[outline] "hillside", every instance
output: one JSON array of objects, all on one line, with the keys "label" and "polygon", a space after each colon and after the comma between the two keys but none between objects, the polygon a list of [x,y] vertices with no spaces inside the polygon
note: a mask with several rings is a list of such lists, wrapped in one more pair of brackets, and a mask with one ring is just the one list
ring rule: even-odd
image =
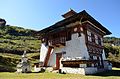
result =
[{"label": "hillside", "polygon": [[32,66],[34,62],[38,62],[39,60],[39,54],[40,44],[40,40],[36,37],[34,35],[35,31],[34,30],[26,29],[25,29],[21,27],[7,25],[3,24],[5,25],[4,27],[2,23],[0,26],[0,71],[16,71],[16,66],[19,61],[20,61],[21,57],[21,56],[23,53],[25,49],[27,52],[28,57],[30,62],[31,62],[31,64]]},{"label": "hillside", "polygon": [[12,37],[16,37],[25,36],[31,36],[35,31],[34,30],[26,29],[25,29],[21,27],[13,26],[8,25],[4,26],[0,26],[0,37],[2,37],[8,39],[12,39]]},{"label": "hillside", "polygon": [[111,61],[114,67],[120,67],[120,38],[112,37],[105,37],[104,40],[104,47],[106,54],[108,60]]},{"label": "hillside", "polygon": [[40,41],[39,42],[38,38],[34,37],[33,35],[35,31],[34,30],[26,29],[20,27],[14,26],[10,26],[6,25],[8,26],[0,26],[0,52],[5,53],[5,52],[10,53],[23,54],[21,53],[25,50],[29,52],[37,52],[39,51],[39,47]]},{"label": "hillside", "polygon": [[113,45],[116,46],[120,46],[120,38],[114,37],[105,37],[104,39],[104,43],[108,43]]}]

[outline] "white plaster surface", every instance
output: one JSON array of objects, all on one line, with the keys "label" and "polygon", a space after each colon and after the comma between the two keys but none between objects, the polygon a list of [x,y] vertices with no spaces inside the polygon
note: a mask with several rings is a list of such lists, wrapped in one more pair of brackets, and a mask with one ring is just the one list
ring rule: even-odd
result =
[{"label": "white plaster surface", "polygon": [[65,47],[66,54],[64,54],[65,59],[67,57],[73,58],[80,57],[84,58],[84,56],[87,60],[89,57],[87,49],[85,42],[85,37],[83,33],[82,32],[80,37],[78,37],[78,33],[74,33],[76,34],[72,34],[72,40],[66,42],[66,46]]},{"label": "white plaster surface", "polygon": [[40,62],[44,62],[48,49],[48,46],[44,46],[46,45],[43,43],[41,44],[40,57]]},{"label": "white plaster surface", "polygon": [[60,69],[62,70],[62,72],[68,73],[81,74],[85,75],[86,74],[92,74],[97,72],[97,68],[96,67],[92,67],[82,68],[72,68],[68,67],[64,67]]},{"label": "white plaster surface", "polygon": [[48,63],[48,67],[49,66],[55,67],[56,61],[56,54],[54,53],[54,49],[51,53]]},{"label": "white plaster surface", "polygon": [[103,60],[108,60],[106,58],[104,48],[103,51],[103,55],[102,53]]}]

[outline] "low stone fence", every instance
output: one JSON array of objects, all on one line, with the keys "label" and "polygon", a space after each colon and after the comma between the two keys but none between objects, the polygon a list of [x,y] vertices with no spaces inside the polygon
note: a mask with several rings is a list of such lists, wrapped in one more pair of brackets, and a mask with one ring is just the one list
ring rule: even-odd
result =
[{"label": "low stone fence", "polygon": [[97,67],[93,67],[81,68],[73,68],[67,67],[63,67],[62,69],[61,67],[61,72],[64,73],[68,73],[81,74],[85,75],[86,74],[92,74],[97,73]]}]

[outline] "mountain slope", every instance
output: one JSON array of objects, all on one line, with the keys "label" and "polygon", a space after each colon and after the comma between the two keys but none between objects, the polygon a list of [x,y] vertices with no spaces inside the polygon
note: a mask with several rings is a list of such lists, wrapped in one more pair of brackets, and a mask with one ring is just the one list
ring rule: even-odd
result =
[{"label": "mountain slope", "polygon": [[22,54],[25,49],[27,52],[39,52],[40,44],[39,46],[40,42],[39,39],[34,36],[34,34],[36,31],[28,29],[25,29],[21,27],[13,26],[5,25],[7,26],[0,26],[0,52],[5,53],[11,53],[18,54]]},{"label": "mountain slope", "polygon": [[11,71],[16,71],[16,66],[18,62],[19,62],[24,51],[25,50],[27,51],[28,57],[32,65],[35,61],[36,63],[39,59],[39,54],[40,44],[40,40],[34,36],[34,32],[35,32],[34,30],[26,29],[25,29],[21,27],[7,25],[5,26],[0,26],[0,72],[6,71],[10,72]]},{"label": "mountain slope", "polygon": [[17,37],[18,36],[31,36],[35,31],[34,30],[26,29],[25,29],[21,27],[13,26],[8,25],[4,26],[0,26],[0,36],[6,38],[4,37],[10,36],[8,37],[15,36]]}]

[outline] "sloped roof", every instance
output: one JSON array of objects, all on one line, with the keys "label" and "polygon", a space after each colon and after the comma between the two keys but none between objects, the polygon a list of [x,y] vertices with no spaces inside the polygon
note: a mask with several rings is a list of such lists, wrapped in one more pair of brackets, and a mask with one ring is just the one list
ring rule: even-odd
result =
[{"label": "sloped roof", "polygon": [[37,32],[40,34],[44,34],[49,32],[55,29],[58,29],[60,27],[66,27],[64,26],[70,23],[81,19],[81,17],[89,21],[102,30],[106,33],[106,35],[112,34],[111,33],[111,32],[103,26],[96,20],[91,16],[84,10],[80,12],[75,14],[75,15],[72,16],[64,19],[54,24],[53,25],[46,28],[40,31]]}]

